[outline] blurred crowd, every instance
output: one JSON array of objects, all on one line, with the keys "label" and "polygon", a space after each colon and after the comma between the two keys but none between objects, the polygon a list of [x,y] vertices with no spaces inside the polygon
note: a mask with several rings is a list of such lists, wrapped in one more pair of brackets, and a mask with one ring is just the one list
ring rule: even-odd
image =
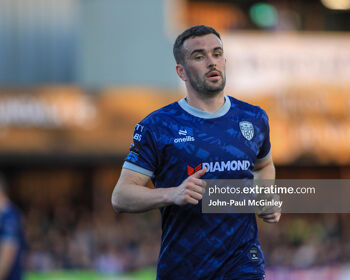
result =
[{"label": "blurred crowd", "polygon": [[[121,273],[147,267],[155,267],[159,251],[161,230],[160,221],[160,214],[157,210],[142,214],[115,214],[110,205],[96,209],[88,209],[81,206],[75,206],[67,200],[57,201],[50,212],[32,209],[24,216],[26,237],[28,245],[25,265],[27,270],[36,271],[45,271],[65,269],[90,269],[103,272],[114,273]],[[350,263],[350,224],[346,214],[284,214],[279,224],[267,224],[259,221],[259,234],[267,266],[272,267],[280,266],[298,268],[303,268],[335,264]]]},{"label": "blurred crowd", "polygon": [[284,214],[278,225],[260,224],[260,239],[265,257],[267,267],[275,267],[279,266],[302,269],[306,268],[345,264],[350,264],[350,223],[348,218],[349,214]]},{"label": "blurred crowd", "polygon": [[153,211],[143,214],[114,214],[110,205],[104,209],[93,210],[84,208],[78,208],[66,201],[62,201],[55,205],[52,212],[47,212],[31,209],[24,217],[27,242],[27,252],[25,260],[25,269],[31,271],[44,271],[68,269],[83,269],[94,270],[109,273],[120,273],[146,267],[155,266],[160,246],[159,212]]}]

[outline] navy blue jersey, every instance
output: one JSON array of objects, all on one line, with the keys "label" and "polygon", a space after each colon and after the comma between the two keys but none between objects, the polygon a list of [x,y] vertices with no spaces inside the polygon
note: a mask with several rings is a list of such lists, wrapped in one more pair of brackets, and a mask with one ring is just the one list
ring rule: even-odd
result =
[{"label": "navy blue jersey", "polygon": [[11,242],[18,248],[14,263],[11,268],[9,274],[5,279],[10,280],[18,280],[22,279],[22,255],[24,247],[24,239],[22,229],[20,216],[17,209],[13,205],[9,204],[6,208],[0,211],[0,245],[6,242]]},{"label": "navy blue jersey", "polygon": [[[225,104],[215,113],[209,113],[192,107],[183,99],[153,112],[136,125],[130,150],[123,167],[150,176],[156,188],[166,188],[180,185],[187,177],[203,167],[207,167],[207,171],[201,179],[253,179],[253,169],[256,162],[263,161],[269,157],[270,149],[268,117],[261,108],[240,101],[232,97],[225,96]],[[183,206],[173,205],[161,208],[162,224],[162,238],[157,270],[157,279],[193,279],[228,279],[264,279],[264,264],[263,257],[257,237],[256,219],[254,214],[205,214],[201,212],[201,202],[197,205],[188,204]]]}]

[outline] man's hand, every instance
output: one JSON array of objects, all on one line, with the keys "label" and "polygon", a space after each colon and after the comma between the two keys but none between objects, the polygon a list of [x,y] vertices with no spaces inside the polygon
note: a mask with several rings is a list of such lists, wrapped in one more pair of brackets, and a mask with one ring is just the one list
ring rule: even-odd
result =
[{"label": "man's hand", "polygon": [[[258,216],[258,217],[262,218],[264,222],[271,223],[276,223],[280,220],[281,214],[281,208],[276,206],[264,206],[262,207],[260,206],[256,208],[256,212]],[[273,200],[277,201],[281,201],[279,195],[273,194],[266,194],[268,195],[262,194],[264,195],[258,195],[258,199],[265,199],[269,201]]]},{"label": "man's hand", "polygon": [[206,182],[199,177],[203,176],[206,172],[206,168],[203,168],[187,178],[178,186],[173,188],[171,195],[171,199],[175,205],[184,205],[189,203],[195,205],[199,203],[199,200],[201,200],[204,193],[205,192]]},{"label": "man's hand", "polygon": [[274,213],[262,213],[258,215],[259,217],[263,219],[264,222],[271,223],[276,223],[280,220],[281,214],[280,212],[276,212]]}]

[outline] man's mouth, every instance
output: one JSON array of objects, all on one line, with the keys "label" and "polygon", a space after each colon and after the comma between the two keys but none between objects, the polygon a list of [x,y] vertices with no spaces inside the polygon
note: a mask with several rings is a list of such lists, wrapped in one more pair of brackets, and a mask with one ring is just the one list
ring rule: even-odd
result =
[{"label": "man's mouth", "polygon": [[206,76],[208,77],[206,78],[213,79],[217,79],[221,77],[221,76],[220,72],[216,71],[213,71],[209,72]]}]

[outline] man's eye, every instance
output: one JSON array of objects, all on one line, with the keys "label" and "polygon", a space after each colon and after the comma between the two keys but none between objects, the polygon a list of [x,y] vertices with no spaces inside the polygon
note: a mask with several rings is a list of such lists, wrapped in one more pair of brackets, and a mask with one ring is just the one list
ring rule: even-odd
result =
[{"label": "man's eye", "polygon": [[214,57],[217,57],[215,58],[222,56],[222,53],[214,53]]},{"label": "man's eye", "polygon": [[202,56],[197,56],[196,55],[195,60],[200,60],[204,57]]}]

